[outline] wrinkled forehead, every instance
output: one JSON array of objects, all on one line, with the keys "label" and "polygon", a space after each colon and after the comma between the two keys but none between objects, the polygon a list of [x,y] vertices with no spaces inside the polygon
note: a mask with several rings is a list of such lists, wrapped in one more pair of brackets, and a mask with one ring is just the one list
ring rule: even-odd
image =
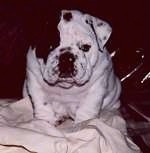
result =
[{"label": "wrinkled forehead", "polygon": [[89,35],[91,32],[92,34],[91,28],[87,25],[86,21],[85,16],[84,14],[78,11],[63,10],[61,13],[60,21],[58,25],[58,29],[60,33],[60,37],[67,36],[65,37],[72,35],[76,36]]}]

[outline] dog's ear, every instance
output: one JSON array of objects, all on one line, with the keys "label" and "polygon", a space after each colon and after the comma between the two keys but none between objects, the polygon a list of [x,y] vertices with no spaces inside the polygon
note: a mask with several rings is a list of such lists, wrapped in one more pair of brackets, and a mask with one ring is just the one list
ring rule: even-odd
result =
[{"label": "dog's ear", "polygon": [[112,31],[112,29],[108,23],[102,20],[92,16],[86,14],[85,17],[85,22],[90,25],[95,35],[98,45],[99,48],[102,52],[104,48],[104,47],[110,36]]}]

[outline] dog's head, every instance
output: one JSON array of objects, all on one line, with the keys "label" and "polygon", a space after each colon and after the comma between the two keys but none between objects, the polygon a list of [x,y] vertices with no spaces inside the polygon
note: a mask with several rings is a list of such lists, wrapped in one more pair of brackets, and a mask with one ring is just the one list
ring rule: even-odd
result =
[{"label": "dog's head", "polygon": [[58,85],[65,88],[69,88],[74,85],[76,85],[80,86],[84,84],[89,80],[92,75],[92,72],[95,66],[100,55],[101,54],[103,54],[104,46],[108,39],[109,39],[111,32],[111,27],[105,22],[99,19],[94,17],[87,14],[82,14],[81,12],[77,11],[63,10],[61,14],[61,16],[60,21],[58,25],[58,29],[60,33],[60,43],[58,47],[56,48],[49,54],[45,68],[43,76],[45,81],[52,85]]}]

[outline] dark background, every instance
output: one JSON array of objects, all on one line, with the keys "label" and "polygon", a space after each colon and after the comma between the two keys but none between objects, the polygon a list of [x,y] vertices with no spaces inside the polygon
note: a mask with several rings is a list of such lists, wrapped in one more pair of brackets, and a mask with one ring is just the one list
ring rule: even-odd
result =
[{"label": "dark background", "polygon": [[150,71],[149,64],[150,64],[148,35],[149,31],[149,19],[148,12],[149,6],[148,1],[140,0],[117,0],[111,1],[91,0],[83,1],[79,0],[65,1],[36,0],[16,1],[17,0],[8,1],[0,1],[0,98],[12,98],[21,97],[22,86],[25,76],[25,71],[26,53],[29,45],[36,46],[38,56],[42,56],[45,57],[49,52],[48,47],[49,49],[50,43],[53,47],[57,46],[59,39],[57,31],[57,24],[59,20],[60,10],[63,9],[76,9],[85,12],[109,22],[112,27],[113,31],[112,35],[107,45],[110,51],[117,50],[117,54],[114,59],[115,68],[117,75],[121,78],[127,74],[141,62],[141,56],[135,52],[139,48],[145,56],[142,67],[131,77],[122,83],[123,89],[122,95],[125,97],[142,97],[150,99],[150,85],[149,81],[143,84],[140,83],[141,79]]}]

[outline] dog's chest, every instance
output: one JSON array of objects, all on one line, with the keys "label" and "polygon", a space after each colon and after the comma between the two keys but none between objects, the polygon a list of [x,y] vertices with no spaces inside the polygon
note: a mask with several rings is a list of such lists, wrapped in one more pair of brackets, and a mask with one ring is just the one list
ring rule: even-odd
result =
[{"label": "dog's chest", "polygon": [[69,103],[80,103],[78,102],[82,101],[83,97],[86,96],[87,93],[86,92],[80,93],[71,93],[73,94],[69,93],[71,94],[67,94],[64,92],[65,93],[62,92],[58,93],[49,93],[50,96],[47,97],[53,101],[57,101],[57,102],[66,104]]},{"label": "dog's chest", "polygon": [[84,100],[88,93],[88,89],[78,90],[77,89],[73,90],[57,88],[53,88],[53,91],[52,88],[50,88],[50,90],[46,92],[46,93],[45,97],[47,102],[52,106],[53,110],[57,113],[67,115],[67,114],[72,117],[74,117],[77,110],[80,106],[80,105]]}]

